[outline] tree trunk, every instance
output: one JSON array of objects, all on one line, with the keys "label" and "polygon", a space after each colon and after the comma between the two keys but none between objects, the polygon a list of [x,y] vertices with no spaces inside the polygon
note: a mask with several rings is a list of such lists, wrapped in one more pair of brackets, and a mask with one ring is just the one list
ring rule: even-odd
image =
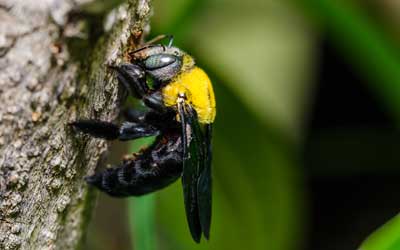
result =
[{"label": "tree trunk", "polygon": [[88,221],[93,202],[92,193],[83,180],[84,176],[92,174],[98,164],[102,164],[101,157],[107,148],[107,142],[74,133],[67,123],[78,118],[93,118],[111,121],[116,118],[121,100],[119,88],[113,72],[108,66],[117,64],[126,59],[127,52],[139,43],[146,27],[150,11],[149,0],[129,0],[127,4],[119,7],[108,16],[104,25],[106,32],[101,34],[100,16],[89,11],[96,3],[89,0],[0,0],[0,249],[75,249],[80,246]]}]

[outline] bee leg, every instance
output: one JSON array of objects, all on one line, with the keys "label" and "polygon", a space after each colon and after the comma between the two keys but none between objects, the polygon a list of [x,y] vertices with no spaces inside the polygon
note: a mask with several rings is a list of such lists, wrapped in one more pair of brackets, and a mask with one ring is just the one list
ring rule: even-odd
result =
[{"label": "bee leg", "polygon": [[145,122],[146,118],[146,113],[147,115],[148,111],[144,111],[135,109],[127,109],[123,111],[123,113],[124,117],[130,122],[142,123]]},{"label": "bee leg", "polygon": [[116,67],[112,67],[117,70],[117,75],[118,81],[124,85],[128,90],[130,94],[140,99],[144,96],[149,92],[149,88],[146,82],[146,72],[139,66],[135,64],[131,64],[125,63],[127,64],[122,64]]},{"label": "bee leg", "polygon": [[129,160],[114,168],[109,168],[102,172],[100,172],[86,178],[87,182],[92,185],[112,196],[121,197],[134,196],[138,196],[147,194],[163,188],[176,181],[182,175],[182,148],[181,141],[178,137],[174,139],[169,139],[165,143],[166,139],[159,136],[154,144],[140,153],[134,160]]},{"label": "bee leg", "polygon": [[124,114],[127,120],[131,122],[143,124],[147,124],[161,131],[164,131],[169,128],[177,126],[175,122],[174,123],[174,118],[176,115],[173,111],[164,113],[160,113],[156,111],[152,110],[146,111],[142,111],[134,109],[128,109],[124,111]]},{"label": "bee leg", "polygon": [[119,132],[119,140],[131,140],[143,137],[154,136],[160,135],[160,131],[153,127],[153,126],[146,124],[142,124],[130,122],[124,122],[121,126]]},{"label": "bee leg", "polygon": [[132,95],[138,98],[143,100],[144,104],[150,108],[155,110],[161,113],[165,113],[168,109],[166,108],[164,104],[162,95],[160,91],[155,91],[151,93],[149,88],[146,82],[146,73],[140,66],[133,64],[122,64],[115,68],[117,72],[117,77],[120,83],[122,83],[129,91]]},{"label": "bee leg", "polygon": [[78,130],[94,137],[103,139],[112,140],[118,139],[122,141],[136,139],[142,137],[157,135],[159,134],[159,131],[151,125],[135,123],[131,122],[125,122],[120,126],[108,122],[93,120],[79,120],[69,124]]},{"label": "bee leg", "polygon": [[160,91],[156,91],[148,95],[146,95],[143,97],[143,101],[146,106],[160,113],[167,113],[170,109],[165,106],[163,99],[163,97]]}]

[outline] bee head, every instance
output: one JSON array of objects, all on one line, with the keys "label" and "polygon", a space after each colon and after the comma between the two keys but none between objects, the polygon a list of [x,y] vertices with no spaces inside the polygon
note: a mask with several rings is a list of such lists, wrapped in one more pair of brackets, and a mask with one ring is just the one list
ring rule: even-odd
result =
[{"label": "bee head", "polygon": [[191,56],[190,56],[178,48],[171,46],[166,46],[158,44],[156,45],[152,45],[146,46],[137,50],[133,52],[133,60],[137,63],[141,65],[151,76],[160,81],[163,82],[169,81],[182,71],[188,70],[194,66],[194,61]]}]

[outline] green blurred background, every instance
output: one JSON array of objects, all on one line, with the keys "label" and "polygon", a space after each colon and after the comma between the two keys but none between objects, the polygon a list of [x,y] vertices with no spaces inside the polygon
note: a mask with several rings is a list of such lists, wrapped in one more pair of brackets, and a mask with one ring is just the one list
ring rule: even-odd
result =
[{"label": "green blurred background", "polygon": [[[175,35],[174,43],[194,56],[198,64],[208,72],[213,82],[217,100],[217,116],[213,141],[214,153],[213,169],[214,183],[213,220],[210,241],[197,245],[192,241],[185,220],[181,186],[179,182],[154,195],[126,200],[112,199],[101,194],[88,233],[85,249],[100,250],[126,249],[145,250],[229,249],[302,250],[358,249],[369,250],[400,250],[400,219],[396,219],[372,233],[400,211],[399,182],[400,173],[399,169],[400,73],[399,46],[400,0],[300,0],[296,1],[270,0],[153,0],[154,12],[151,24],[151,37],[164,33]],[[145,140],[130,144],[116,144],[111,153],[110,162],[117,163],[124,152],[137,149]]]}]

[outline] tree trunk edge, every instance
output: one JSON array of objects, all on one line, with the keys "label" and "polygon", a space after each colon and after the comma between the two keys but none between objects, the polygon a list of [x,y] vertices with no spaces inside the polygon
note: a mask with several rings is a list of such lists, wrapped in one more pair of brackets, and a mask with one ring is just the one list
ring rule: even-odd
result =
[{"label": "tree trunk edge", "polygon": [[19,1],[7,0],[0,0],[0,104],[0,175],[0,249],[82,249],[83,239],[94,203],[94,191],[88,188],[82,177],[92,174],[97,166],[102,164],[102,157],[108,146],[105,141],[90,138],[83,135],[77,135],[68,127],[68,122],[81,118],[92,118],[110,121],[117,117],[121,100],[120,90],[114,74],[107,66],[119,64],[126,59],[126,52],[139,44],[148,29],[148,21],[150,14],[150,0],[131,0],[116,9],[108,16],[114,24],[103,38],[96,45],[87,59],[88,67],[82,67],[82,62],[74,61],[66,41],[68,36],[79,36],[79,23],[72,23],[67,16],[89,1],[85,0]]}]

